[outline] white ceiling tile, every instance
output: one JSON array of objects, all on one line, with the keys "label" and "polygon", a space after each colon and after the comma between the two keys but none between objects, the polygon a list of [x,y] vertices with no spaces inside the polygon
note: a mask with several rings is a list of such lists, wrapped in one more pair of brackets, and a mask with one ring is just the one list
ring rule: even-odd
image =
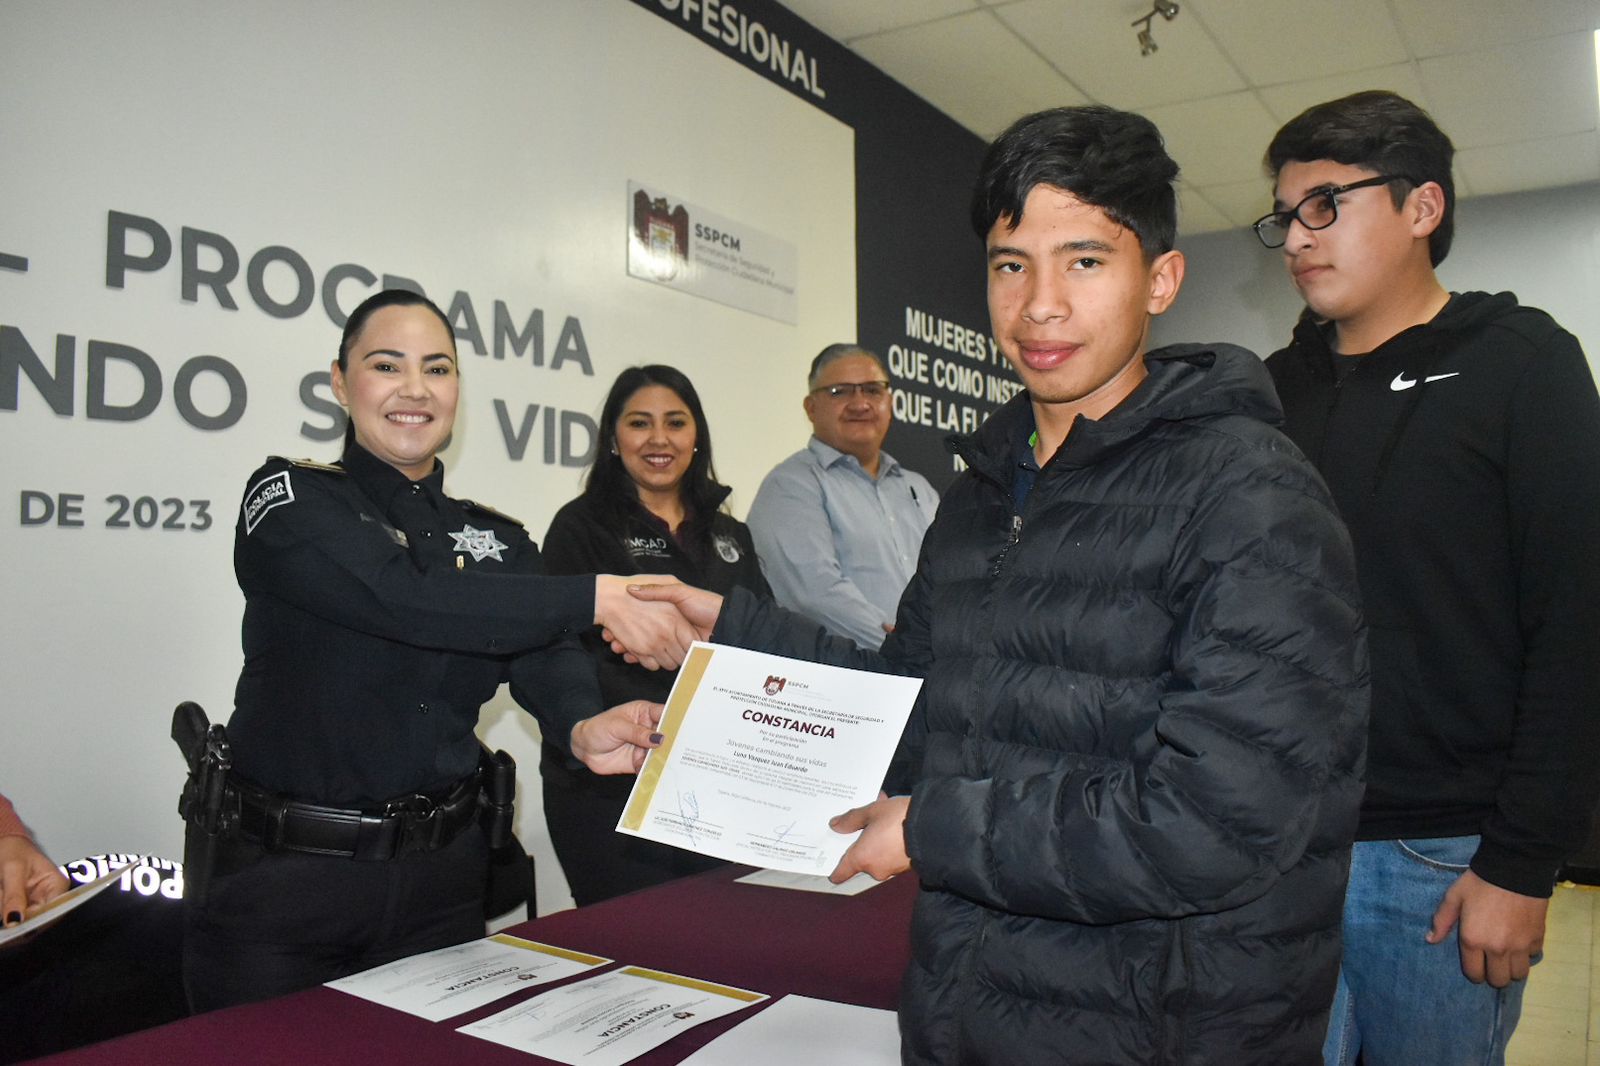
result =
[{"label": "white ceiling tile", "polygon": [[976,0],[847,0],[781,0],[782,5],[837,41],[846,42],[861,36],[914,25],[950,15],[974,10],[978,5]]},{"label": "white ceiling tile", "polygon": [[1272,187],[1268,178],[1263,174],[1252,180],[1207,186],[1200,190],[1207,200],[1234,225],[1242,227],[1248,226],[1263,215],[1272,210]]},{"label": "white ceiling tile", "polygon": [[1421,60],[1420,75],[1435,119],[1460,149],[1515,142],[1534,131],[1545,136],[1594,130],[1600,122],[1600,103],[1597,99],[1594,34],[1574,33],[1551,38],[1505,45],[1494,50]]},{"label": "white ceiling tile", "polygon": [[1221,47],[1251,85],[1262,86],[1387,65],[1405,60],[1407,55],[1399,39],[1386,0],[1341,0],[1336,5],[1323,0],[1262,0],[1253,3],[1236,0],[1187,0],[1183,8],[1193,12],[1217,39]]},{"label": "white ceiling tile", "polygon": [[[788,0],[788,6],[986,140],[1028,110],[1093,101],[1141,111],[1158,121],[1199,202],[1192,210],[1198,220],[1216,212],[1238,224],[1258,215],[1256,194],[1261,154],[1277,127],[1308,106],[1367,88],[1389,88],[1427,108],[1461,149],[1456,178],[1460,195],[1581,181],[1591,141],[1579,135],[1600,127],[1592,30],[1600,26],[1600,0],[1249,0],[1183,0],[1176,20],[1151,23],[1160,51],[1140,58],[1131,21],[1150,10],[1149,0]],[[1544,146],[1522,145],[1531,132],[1557,139]],[[1515,146],[1499,152],[1477,151],[1494,145]]]},{"label": "white ceiling tile", "polygon": [[1184,237],[1233,228],[1231,222],[1198,191],[1190,187],[1180,186],[1178,190],[1178,232],[1180,245]]},{"label": "white ceiling tile", "polygon": [[1252,92],[1242,92],[1140,110],[1158,125],[1172,155],[1180,163],[1185,181],[1196,187],[1243,181],[1259,176],[1261,155],[1279,125]]},{"label": "white ceiling tile", "polygon": [[1386,90],[1394,92],[1431,111],[1414,63],[1405,63],[1309,80],[1286,83],[1260,89],[1258,94],[1279,123],[1285,123],[1311,106],[1364,90]]},{"label": "white ceiling tile", "polygon": [[1024,0],[994,9],[1001,19],[1091,99],[1117,108],[1135,109],[1240,90],[1246,86],[1200,25],[1192,18],[1185,21],[1181,7],[1177,19],[1169,23],[1157,17],[1151,28],[1159,50],[1149,57],[1141,56],[1132,20],[1151,11],[1150,0]]},{"label": "white ceiling tile", "polygon": [[1486,195],[1537,188],[1569,185],[1600,180],[1600,134],[1590,132],[1511,144],[1463,150],[1457,154],[1456,169],[1470,178],[1475,194]]},{"label": "white ceiling tile", "polygon": [[864,58],[985,139],[991,139],[1021,115],[1050,107],[1083,104],[1088,100],[988,12],[978,12],[860,39],[854,47]]},{"label": "white ceiling tile", "polygon": [[1405,39],[1414,55],[1424,57],[1489,49],[1512,42],[1600,28],[1600,0],[1518,0],[1514,3],[1503,0],[1396,0],[1395,13]]}]

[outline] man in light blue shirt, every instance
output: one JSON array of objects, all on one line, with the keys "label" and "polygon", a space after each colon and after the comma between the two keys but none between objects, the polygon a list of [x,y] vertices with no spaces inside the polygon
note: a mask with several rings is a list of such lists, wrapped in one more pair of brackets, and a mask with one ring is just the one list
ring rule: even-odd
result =
[{"label": "man in light blue shirt", "polygon": [[881,447],[889,426],[891,394],[887,371],[879,355],[856,345],[836,344],[825,348],[812,363],[804,406],[814,434],[807,446],[775,467],[763,481],[747,520],[767,579],[779,604],[813,618],[831,631],[871,650],[879,647],[893,624],[900,597],[915,568],[922,538],[936,511],[938,496],[926,478],[902,466]]}]

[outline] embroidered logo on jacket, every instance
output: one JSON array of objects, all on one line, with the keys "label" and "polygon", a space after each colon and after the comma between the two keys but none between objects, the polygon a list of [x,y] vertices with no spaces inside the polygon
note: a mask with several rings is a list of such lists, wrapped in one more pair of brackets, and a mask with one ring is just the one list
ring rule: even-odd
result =
[{"label": "embroidered logo on jacket", "polygon": [[730,537],[719,535],[714,538],[716,549],[720,557],[726,562],[731,564],[738,562],[741,556],[737,543]]},{"label": "embroidered logo on jacket", "polygon": [[479,530],[467,523],[460,532],[450,532],[449,536],[455,541],[454,551],[458,553],[470,553],[475,562],[480,562],[486,558],[492,558],[496,561],[503,562],[502,551],[506,550],[509,546],[499,541],[493,530]]},{"label": "embroidered logo on jacket", "polygon": [[623,545],[632,557],[664,558],[669,558],[668,543],[664,537],[648,537],[636,536],[624,538]]},{"label": "embroidered logo on jacket", "polygon": [[271,509],[293,502],[295,498],[288,471],[282,471],[258,482],[249,492],[242,507],[246,535],[249,535]]}]

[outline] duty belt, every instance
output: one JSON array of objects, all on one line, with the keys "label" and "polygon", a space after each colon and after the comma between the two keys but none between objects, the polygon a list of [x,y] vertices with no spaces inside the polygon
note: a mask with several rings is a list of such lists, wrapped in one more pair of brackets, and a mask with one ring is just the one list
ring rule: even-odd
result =
[{"label": "duty belt", "polygon": [[420,793],[394,798],[375,810],[335,808],[299,802],[263,790],[230,774],[226,791],[238,797],[238,836],[273,850],[288,850],[380,862],[410,853],[434,851],[443,847],[476,818],[479,804],[479,773],[474,771],[437,799]]}]

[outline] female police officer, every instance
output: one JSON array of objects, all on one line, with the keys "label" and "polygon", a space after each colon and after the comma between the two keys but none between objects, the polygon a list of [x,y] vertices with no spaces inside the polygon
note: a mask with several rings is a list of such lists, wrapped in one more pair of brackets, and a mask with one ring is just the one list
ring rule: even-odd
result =
[{"label": "female police officer", "polygon": [[632,772],[653,742],[659,707],[639,700],[601,712],[593,664],[573,635],[594,623],[626,631],[663,666],[675,666],[693,635],[673,611],[643,616],[627,594],[623,577],[542,577],[538,552],[518,523],[486,507],[444,496],[438,452],[451,433],[460,378],[451,329],[440,309],[420,295],[391,289],[369,298],[350,316],[332,372],[333,390],[351,414],[344,455],[336,467],[271,459],[249,481],[236,529],[235,568],[246,602],[242,633],[245,661],[229,726],[232,755],[218,836],[205,838],[190,811],[184,981],[194,1010],[280,995],[405,956],[481,936],[487,846],[476,825],[479,710],[503,679],[550,736],[596,772]]}]

